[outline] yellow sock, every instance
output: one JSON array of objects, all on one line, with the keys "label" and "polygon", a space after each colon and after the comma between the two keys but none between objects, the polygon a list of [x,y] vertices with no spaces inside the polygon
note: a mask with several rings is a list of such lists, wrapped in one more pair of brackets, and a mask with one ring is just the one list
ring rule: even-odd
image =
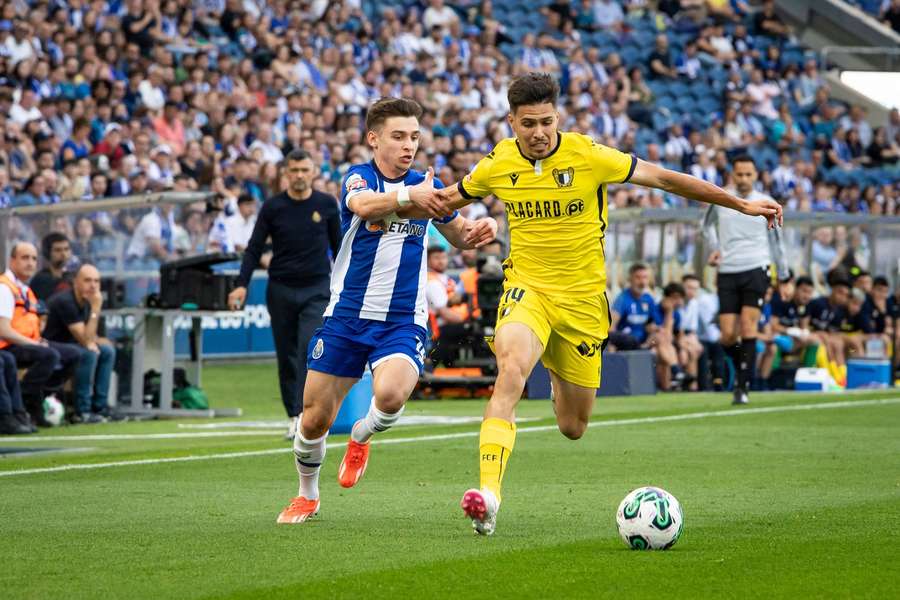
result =
[{"label": "yellow sock", "polygon": [[816,367],[829,369],[829,362],[827,354],[824,345],[818,345],[816,351]]},{"label": "yellow sock", "polygon": [[480,432],[479,448],[480,464],[480,484],[482,489],[486,488],[492,491],[499,501],[502,478],[515,443],[516,425],[500,418],[488,418],[483,421]]},{"label": "yellow sock", "polygon": [[830,374],[831,374],[832,378],[839,382],[841,377],[840,369],[836,362],[832,360],[833,361],[829,361],[828,369]]}]

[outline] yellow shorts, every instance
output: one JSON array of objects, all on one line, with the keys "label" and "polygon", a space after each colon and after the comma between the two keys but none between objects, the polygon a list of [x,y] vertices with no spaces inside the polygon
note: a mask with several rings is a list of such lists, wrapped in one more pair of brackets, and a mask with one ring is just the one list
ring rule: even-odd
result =
[{"label": "yellow shorts", "polygon": [[608,336],[610,324],[609,304],[605,294],[581,298],[571,298],[540,293],[509,277],[504,282],[503,294],[500,299],[495,334],[503,325],[513,322],[524,324],[538,336],[544,349],[541,361],[547,369],[554,372],[565,381],[588,388],[599,388],[602,348]]}]

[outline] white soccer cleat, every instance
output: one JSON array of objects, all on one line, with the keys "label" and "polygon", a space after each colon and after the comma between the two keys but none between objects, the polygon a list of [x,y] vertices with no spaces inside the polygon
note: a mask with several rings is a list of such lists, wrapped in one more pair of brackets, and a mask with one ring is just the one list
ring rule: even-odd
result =
[{"label": "white soccer cleat", "polygon": [[298,431],[300,418],[298,417],[291,417],[289,427],[283,438],[287,441],[293,441]]},{"label": "white soccer cleat", "polygon": [[487,489],[479,490],[474,488],[465,492],[461,502],[461,506],[467,517],[472,519],[473,528],[476,534],[488,536],[494,533],[500,502],[492,491]]}]

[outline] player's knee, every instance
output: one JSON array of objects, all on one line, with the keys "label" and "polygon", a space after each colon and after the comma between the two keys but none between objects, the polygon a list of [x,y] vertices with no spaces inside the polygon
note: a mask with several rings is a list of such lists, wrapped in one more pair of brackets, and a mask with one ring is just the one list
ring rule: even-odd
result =
[{"label": "player's knee", "polygon": [[523,386],[529,374],[526,370],[526,368],[516,356],[511,352],[505,352],[498,357],[498,377],[502,377],[520,382]]},{"label": "player's knee", "polygon": [[308,439],[318,438],[325,434],[331,424],[329,415],[324,411],[313,408],[309,410],[304,410],[301,417],[301,433]]},{"label": "player's knee", "polygon": [[587,428],[588,422],[585,420],[578,418],[574,418],[572,419],[566,419],[558,421],[558,427],[561,433],[567,438],[571,440],[578,440],[583,436]]},{"label": "player's knee", "polygon": [[407,394],[395,387],[383,386],[375,390],[376,403],[379,409],[385,412],[391,413],[395,413],[403,407],[407,398]]}]

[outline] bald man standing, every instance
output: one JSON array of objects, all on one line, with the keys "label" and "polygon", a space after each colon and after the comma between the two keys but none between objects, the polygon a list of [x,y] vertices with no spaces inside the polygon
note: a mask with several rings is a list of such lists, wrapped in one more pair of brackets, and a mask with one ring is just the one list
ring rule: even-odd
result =
[{"label": "bald man standing", "polygon": [[0,276],[0,349],[13,355],[19,368],[29,368],[21,382],[22,397],[26,407],[40,425],[42,420],[41,401],[45,392],[58,390],[74,371],[82,354],[77,346],[49,341],[41,334],[37,298],[28,285],[37,268],[37,250],[33,244],[21,242],[13,244],[6,272]]},{"label": "bald man standing", "polygon": [[75,376],[76,408],[75,422],[88,423],[100,423],[113,416],[108,408],[108,399],[111,377],[115,361],[115,349],[111,341],[102,336],[101,312],[102,300],[99,271],[92,265],[85,263],[76,271],[71,289],[59,292],[50,298],[47,304],[48,316],[44,334],[47,339],[56,342],[79,345],[81,352],[81,360]]}]

